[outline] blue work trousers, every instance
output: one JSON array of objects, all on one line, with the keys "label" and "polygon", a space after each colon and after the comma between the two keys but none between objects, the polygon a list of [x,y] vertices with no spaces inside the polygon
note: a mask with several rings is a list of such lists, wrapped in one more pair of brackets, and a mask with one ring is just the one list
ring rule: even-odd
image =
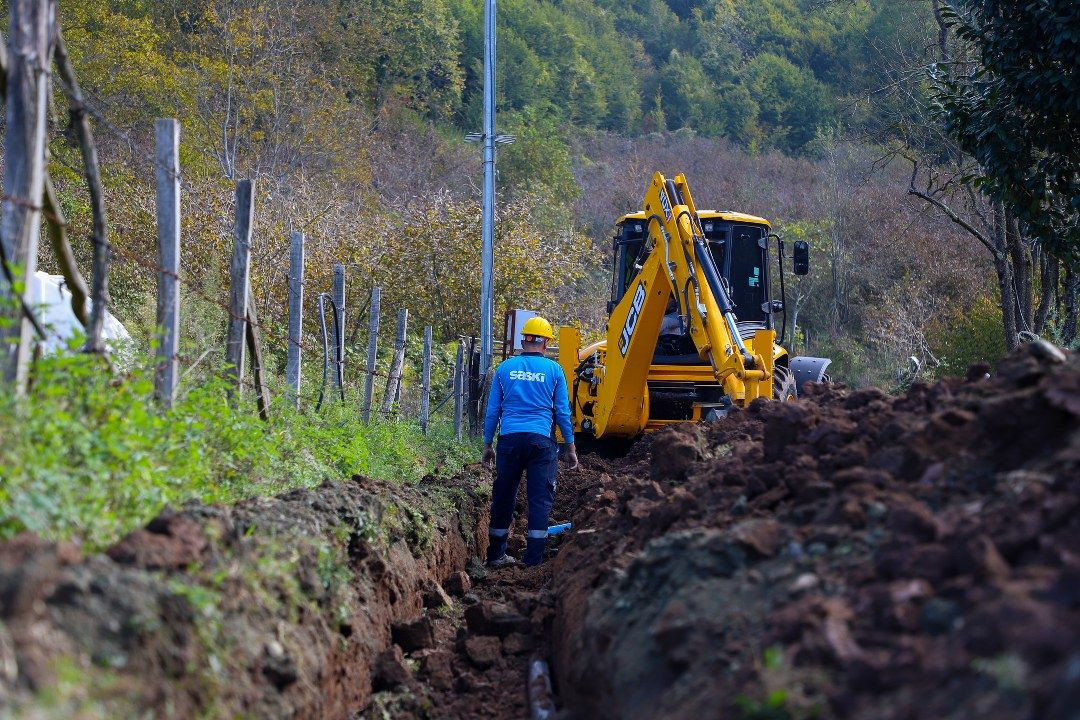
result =
[{"label": "blue work trousers", "polygon": [[522,560],[527,565],[539,565],[542,561],[547,538],[547,529],[555,492],[557,463],[557,445],[550,436],[523,432],[500,435],[496,448],[496,478],[494,483],[490,517],[488,561],[493,561],[505,554],[509,530],[512,524],[514,508],[522,473],[526,474],[528,506],[528,529],[526,551]]}]

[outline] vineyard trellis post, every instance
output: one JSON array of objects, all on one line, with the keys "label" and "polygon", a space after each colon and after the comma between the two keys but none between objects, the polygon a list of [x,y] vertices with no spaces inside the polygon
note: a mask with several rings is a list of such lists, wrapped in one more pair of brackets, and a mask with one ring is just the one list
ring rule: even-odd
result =
[{"label": "vineyard trellis post", "polygon": [[481,364],[483,360],[482,343],[478,343],[476,337],[470,337],[468,368],[465,389],[466,399],[466,409],[470,435],[477,436],[481,434],[481,425],[479,404],[481,395]]},{"label": "vineyard trellis post", "polygon": [[463,417],[464,399],[463,395],[464,387],[464,368],[465,346],[464,340],[459,340],[454,371],[453,385],[454,403],[454,426],[456,439],[461,440],[463,432]]},{"label": "vineyard trellis post", "polygon": [[294,230],[291,234],[291,244],[289,282],[289,308],[287,362],[286,376],[288,400],[294,409],[298,409],[301,378],[301,364],[304,278],[305,237],[303,232]]},{"label": "vineyard trellis post", "polygon": [[230,267],[230,291],[228,328],[226,342],[226,373],[233,377],[236,393],[241,391],[244,373],[245,344],[248,304],[252,222],[254,209],[254,189],[252,180],[244,179],[237,183],[235,193],[235,220],[233,238],[233,250]]},{"label": "vineyard trellis post", "polygon": [[[6,125],[4,137],[4,197],[0,219],[0,241],[3,245],[3,255],[23,272],[23,300],[28,304],[37,261],[45,170],[46,120],[50,85],[48,81],[55,33],[56,7],[54,0],[11,0],[9,7],[9,48],[6,81]],[[35,327],[25,312],[3,335],[18,338],[11,355],[5,350],[5,379],[15,382],[15,393],[25,393]],[[8,291],[14,297],[20,288],[12,287]]]},{"label": "vineyard trellis post", "polygon": [[332,359],[337,370],[333,375],[335,385],[340,387],[343,382],[345,358],[344,328],[345,316],[345,300],[346,294],[345,265],[338,263],[333,266],[333,300],[336,307],[335,314],[337,322],[332,325],[333,341]]},{"label": "vineyard trellis post", "polygon": [[377,352],[381,297],[381,289],[377,287],[372,287],[371,299],[369,307],[369,320],[367,358],[363,411],[363,419],[366,423],[370,420],[373,398]]},{"label": "vineyard trellis post", "polygon": [[432,345],[432,327],[428,325],[424,327],[422,369],[421,388],[420,421],[421,430],[425,435],[428,429],[429,419],[431,381]]},{"label": "vineyard trellis post", "polygon": [[178,154],[179,142],[179,121],[169,118],[160,118],[155,121],[156,152],[155,157],[157,233],[158,292],[157,305],[157,325],[159,332],[157,353],[158,359],[155,376],[155,395],[167,408],[175,401],[178,373],[179,313],[180,203],[180,182]]},{"label": "vineyard trellis post", "polygon": [[393,410],[400,396],[401,381],[404,362],[407,333],[408,313],[407,308],[398,310],[394,352],[383,398],[382,410],[383,416],[389,416]]},{"label": "vineyard trellis post", "polygon": [[256,395],[257,409],[262,420],[269,421],[270,417],[270,394],[266,382],[266,366],[262,349],[261,337],[257,312],[253,294],[249,286],[247,298],[246,330],[245,334],[252,365],[252,374]]}]

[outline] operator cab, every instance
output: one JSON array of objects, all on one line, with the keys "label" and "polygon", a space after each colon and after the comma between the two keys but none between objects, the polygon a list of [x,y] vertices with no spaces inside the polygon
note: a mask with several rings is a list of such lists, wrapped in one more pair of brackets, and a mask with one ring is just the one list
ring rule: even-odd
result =
[{"label": "operator cab", "polygon": [[[745,339],[752,337],[756,329],[773,328],[772,317],[766,309],[770,307],[768,249],[767,237],[772,227],[764,218],[732,212],[698,211],[701,228],[716,266],[728,287],[741,335]],[[614,262],[609,313],[621,299],[640,269],[645,258],[642,252],[647,234],[645,213],[634,213],[618,218],[613,242]],[[655,362],[701,362],[688,335],[680,341],[667,335],[660,335]]]}]

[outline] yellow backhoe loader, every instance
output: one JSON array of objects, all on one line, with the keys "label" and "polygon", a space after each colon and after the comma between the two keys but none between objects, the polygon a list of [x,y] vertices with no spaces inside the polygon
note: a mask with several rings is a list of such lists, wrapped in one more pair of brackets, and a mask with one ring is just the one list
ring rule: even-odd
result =
[{"label": "yellow backhoe loader", "polygon": [[[793,400],[806,382],[824,380],[829,359],[805,357],[792,358],[777,343],[773,315],[784,312],[783,283],[784,244],[765,219],[733,212],[698,211],[683,174],[670,179],[656,172],[646,192],[642,211],[619,218],[614,239],[614,267],[606,339],[581,348],[581,331],[568,325],[560,329],[558,361],[566,374],[576,432],[597,438],[628,438],[670,423],[717,418],[734,406],[745,406],[758,397]],[[770,298],[769,239],[776,239],[781,299]],[[800,240],[793,247],[794,273],[801,275],[809,270],[809,246]]]}]

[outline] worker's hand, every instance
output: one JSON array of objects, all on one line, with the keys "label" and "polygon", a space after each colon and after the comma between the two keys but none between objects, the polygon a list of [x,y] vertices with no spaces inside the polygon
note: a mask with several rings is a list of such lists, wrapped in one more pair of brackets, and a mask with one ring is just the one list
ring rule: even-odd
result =
[{"label": "worker's hand", "polygon": [[486,467],[492,467],[495,461],[496,457],[495,451],[492,444],[486,444],[483,456],[483,462]]},{"label": "worker's hand", "polygon": [[567,469],[572,470],[578,468],[579,464],[579,460],[576,452],[576,448],[574,444],[565,445],[564,458],[567,465]]}]

